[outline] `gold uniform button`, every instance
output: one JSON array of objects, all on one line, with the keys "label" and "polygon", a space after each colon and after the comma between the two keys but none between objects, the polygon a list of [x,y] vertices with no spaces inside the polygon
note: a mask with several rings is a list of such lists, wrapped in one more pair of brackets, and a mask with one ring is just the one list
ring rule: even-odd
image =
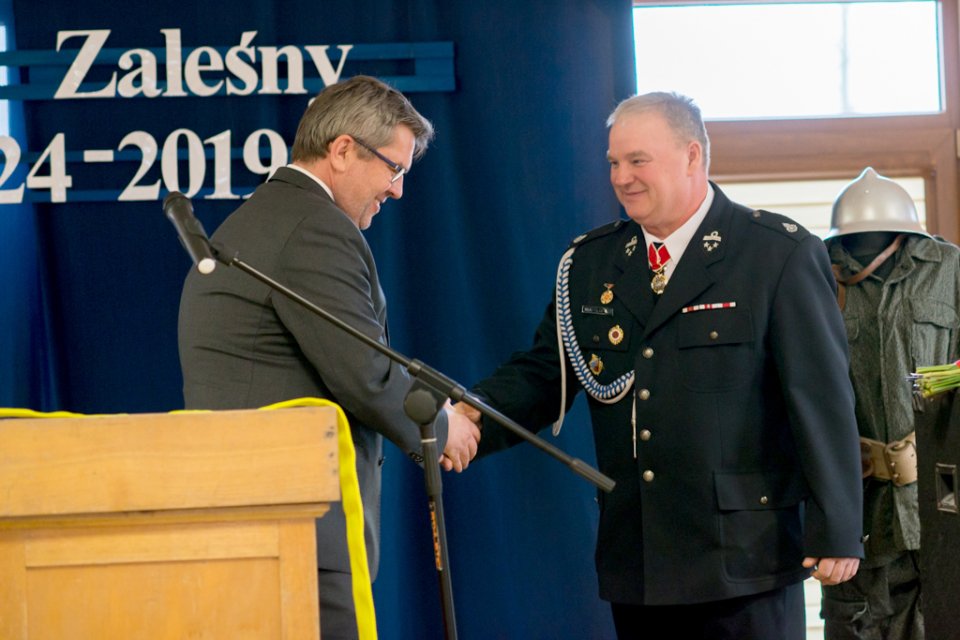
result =
[{"label": "gold uniform button", "polygon": [[719,336],[718,332],[714,330],[709,333],[709,336],[711,340],[717,340]]},{"label": "gold uniform button", "polygon": [[639,438],[643,441],[649,441],[652,436],[651,432],[649,430],[645,429],[639,432]]},{"label": "gold uniform button", "polygon": [[766,496],[761,496],[760,500],[759,501],[761,505],[765,505],[768,504],[768,497]]},{"label": "gold uniform button", "polygon": [[652,358],[654,354],[654,350],[649,347],[647,347],[643,349],[642,354],[644,358],[648,359]]},{"label": "gold uniform button", "polygon": [[654,472],[650,470],[645,470],[642,475],[644,481],[649,483],[653,481],[654,479]]},{"label": "gold uniform button", "polygon": [[647,389],[641,389],[638,394],[639,398],[644,401],[648,399],[649,398],[651,394],[649,390]]}]

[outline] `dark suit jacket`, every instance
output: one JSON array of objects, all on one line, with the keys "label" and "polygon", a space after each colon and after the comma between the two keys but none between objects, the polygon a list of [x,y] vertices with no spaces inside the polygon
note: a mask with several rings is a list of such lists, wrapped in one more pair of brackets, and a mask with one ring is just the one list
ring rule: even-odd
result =
[{"label": "dark suit jacket", "polygon": [[[237,269],[220,266],[206,277],[192,268],[185,282],[180,306],[179,341],[186,407],[196,409],[252,408],[287,399],[306,396],[328,398],[345,410],[352,430],[365,518],[365,534],[372,577],[376,575],[379,556],[379,515],[383,435],[416,459],[421,449],[419,427],[404,415],[402,403],[411,381],[405,369]],[[374,339],[387,343],[387,312],[373,257],[361,232],[315,181],[294,169],[280,168],[251,198],[226,219],[211,239],[239,253],[241,259]],[[319,568],[349,572],[343,511],[338,504],[317,523]],[[436,424],[440,450],[446,442],[447,423],[442,410]]]},{"label": "dark suit jacket", "polygon": [[[834,293],[835,287],[823,242],[786,218],[767,212],[754,212],[731,202],[715,187],[715,200],[659,299],[651,292],[642,231],[635,222],[618,221],[578,239],[569,278],[570,305],[577,342],[586,362],[596,355],[604,365],[597,382],[607,384],[629,371],[635,371],[634,391],[613,405],[589,399],[599,469],[618,482],[612,494],[599,494],[600,520],[596,557],[602,598],[616,602],[661,605],[713,601],[762,592],[801,580],[810,573],[801,567],[802,557],[862,557],[860,462],[844,330]],[[530,351],[517,354],[474,390],[516,421],[538,428],[558,418],[560,383],[554,304],[549,306]],[[482,455],[514,443],[495,423],[487,422],[480,445]],[[568,402],[582,387],[568,364]],[[731,302],[727,309],[682,310],[693,305]],[[631,423],[634,401],[636,405],[636,460]],[[607,284],[612,284],[613,302],[600,303]],[[633,237],[638,249],[628,256]]]}]

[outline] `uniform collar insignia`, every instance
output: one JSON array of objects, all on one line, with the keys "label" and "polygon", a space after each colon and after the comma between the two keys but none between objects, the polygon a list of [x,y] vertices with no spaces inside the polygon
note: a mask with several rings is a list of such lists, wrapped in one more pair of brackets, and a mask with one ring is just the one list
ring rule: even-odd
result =
[{"label": "uniform collar insignia", "polygon": [[703,236],[702,240],[703,244],[702,245],[705,251],[711,252],[718,247],[722,240],[721,236],[717,230],[713,230],[710,234]]}]

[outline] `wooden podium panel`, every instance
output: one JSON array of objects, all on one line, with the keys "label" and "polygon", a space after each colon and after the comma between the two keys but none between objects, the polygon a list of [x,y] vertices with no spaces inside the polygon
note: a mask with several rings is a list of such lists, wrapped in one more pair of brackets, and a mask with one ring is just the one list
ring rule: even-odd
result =
[{"label": "wooden podium panel", "polygon": [[162,639],[319,638],[314,519],[322,515],[339,496],[336,449],[336,410],[330,407],[276,410],[144,415],[75,419],[10,420],[0,422],[0,635],[5,639]]}]

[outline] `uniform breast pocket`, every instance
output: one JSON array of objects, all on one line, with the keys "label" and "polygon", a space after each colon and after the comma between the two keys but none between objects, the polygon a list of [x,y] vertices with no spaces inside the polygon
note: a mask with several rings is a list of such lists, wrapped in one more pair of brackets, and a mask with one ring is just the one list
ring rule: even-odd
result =
[{"label": "uniform breast pocket", "polygon": [[622,375],[632,370],[633,366],[630,348],[634,325],[622,321],[618,322],[614,315],[600,315],[584,314],[576,320],[575,333],[584,361],[596,380],[601,384],[609,384]]},{"label": "uniform breast pocket", "polygon": [[951,305],[932,298],[917,297],[910,302],[913,321],[911,352],[915,366],[927,366],[937,364],[943,364],[952,357],[951,348],[954,343],[954,336],[958,323],[957,311]]},{"label": "uniform breast pocket", "polygon": [[754,334],[752,321],[747,309],[741,308],[701,311],[681,315],[677,323],[679,355],[679,361],[683,374],[683,385],[690,390],[704,392],[717,392],[736,388],[749,383],[753,372],[754,344]]},{"label": "uniform breast pocket", "polygon": [[585,353],[589,350],[602,350],[620,352],[628,352],[631,336],[626,333],[622,325],[614,315],[603,316],[599,315],[584,314],[577,320],[575,330],[581,348]]}]

